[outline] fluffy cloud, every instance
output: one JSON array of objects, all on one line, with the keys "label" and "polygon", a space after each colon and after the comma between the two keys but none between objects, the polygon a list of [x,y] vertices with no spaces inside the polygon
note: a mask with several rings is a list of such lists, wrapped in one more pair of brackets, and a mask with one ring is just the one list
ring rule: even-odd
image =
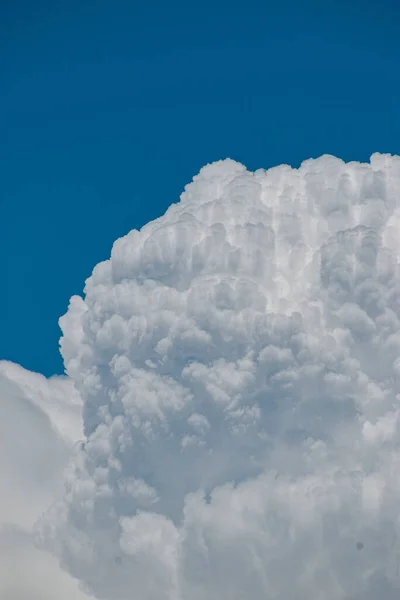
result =
[{"label": "fluffy cloud", "polygon": [[83,436],[81,424],[81,403],[71,381],[64,377],[55,377],[48,380],[40,375],[26,371],[17,365],[0,360],[0,471],[1,475],[0,490],[0,597],[9,600],[24,600],[28,597],[33,600],[83,600],[88,597],[79,591],[77,582],[61,570],[54,557],[35,548],[32,527],[41,514],[62,490],[62,474],[70,456],[73,443]]},{"label": "fluffy cloud", "polygon": [[252,173],[231,159],[206,166],[185,190],[179,203],[171,206],[163,217],[115,242],[110,259],[97,265],[86,284],[84,299],[73,297],[67,314],[60,320],[63,333],[61,348],[68,373],[82,397],[85,441],[77,448],[65,478],[63,498],[52,506],[38,527],[38,541],[58,556],[65,567],[101,600],[240,600],[247,597],[256,600],[375,600],[378,594],[388,600],[400,597],[400,430],[400,158],[375,154],[369,164],[349,163],[327,156],[305,162],[298,170],[285,166]]}]

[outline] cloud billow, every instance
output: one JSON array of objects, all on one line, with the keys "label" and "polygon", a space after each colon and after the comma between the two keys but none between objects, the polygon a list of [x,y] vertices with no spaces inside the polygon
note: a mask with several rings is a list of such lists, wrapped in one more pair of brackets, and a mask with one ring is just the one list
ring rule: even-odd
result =
[{"label": "cloud billow", "polygon": [[38,527],[40,540],[91,593],[103,600],[243,600],[310,600],[373,600],[379,592],[389,599],[400,593],[399,492],[400,314],[400,158],[374,154],[369,164],[347,163],[330,156],[304,162],[298,170],[286,166],[252,172],[230,159],[204,167],[165,215],[115,242],[110,259],[97,265],[86,283],[84,299],[72,297],[68,312],[60,321],[63,332],[61,348],[67,372],[82,398],[85,440],[76,451],[65,478],[63,498],[52,505]]}]

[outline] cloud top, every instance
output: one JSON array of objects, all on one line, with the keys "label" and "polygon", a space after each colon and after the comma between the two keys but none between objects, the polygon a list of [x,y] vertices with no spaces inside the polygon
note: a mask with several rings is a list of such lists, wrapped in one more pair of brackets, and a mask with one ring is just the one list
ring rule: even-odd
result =
[{"label": "cloud top", "polygon": [[116,241],[109,260],[98,264],[86,284],[84,299],[73,297],[68,312],[60,321],[63,332],[61,348],[66,368],[84,402],[83,415],[86,440],[76,452],[66,478],[63,499],[52,506],[40,527],[41,542],[52,549],[71,573],[101,600],[193,600],[286,599],[371,600],[379,593],[389,599],[399,595],[399,533],[400,275],[400,158],[375,153],[368,164],[347,163],[330,156],[304,162],[298,170],[286,166],[252,172],[230,159],[204,167],[164,216]]}]

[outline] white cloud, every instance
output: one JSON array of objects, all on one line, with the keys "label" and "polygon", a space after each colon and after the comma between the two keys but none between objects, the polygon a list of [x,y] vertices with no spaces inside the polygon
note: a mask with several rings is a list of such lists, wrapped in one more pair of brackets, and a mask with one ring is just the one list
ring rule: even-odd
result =
[{"label": "white cloud", "polygon": [[54,504],[39,526],[40,542],[54,551],[65,567],[101,600],[241,600],[248,597],[254,600],[374,600],[379,595],[387,600],[400,596],[400,446],[399,423],[400,391],[400,158],[375,154],[369,164],[348,163],[329,156],[307,161],[297,171],[287,166],[251,173],[233,160],[206,166],[164,216],[115,242],[110,260],[97,265],[86,285],[84,300],[74,296],[67,315],[62,318],[62,352],[68,373],[82,397],[86,442],[77,450],[65,478],[63,498]]},{"label": "white cloud", "polygon": [[61,570],[55,558],[35,547],[32,529],[36,521],[49,505],[62,491],[62,474],[70,456],[73,443],[82,437],[81,403],[71,381],[64,377],[55,377],[48,380],[41,375],[29,372],[10,362],[0,361],[0,591],[0,597],[9,600],[52,600],[56,598],[63,600],[83,600],[88,597],[79,591],[78,583]]}]

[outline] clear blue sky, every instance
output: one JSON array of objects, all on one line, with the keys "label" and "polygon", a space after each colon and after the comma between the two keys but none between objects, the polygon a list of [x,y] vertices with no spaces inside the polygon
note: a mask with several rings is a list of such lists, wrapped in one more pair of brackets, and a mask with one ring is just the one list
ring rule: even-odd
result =
[{"label": "clear blue sky", "polygon": [[3,0],[0,5],[0,101],[1,129],[0,248],[4,267],[0,298],[0,356],[49,375],[64,370],[58,351],[58,317],[65,312],[70,295],[81,292],[94,264],[108,257],[113,240],[163,213],[203,164],[229,156],[252,168],[267,167],[284,162],[296,166],[304,159],[329,152],[346,160],[366,160],[373,151],[400,153],[400,11],[395,1],[291,0],[228,2],[85,0]]}]

